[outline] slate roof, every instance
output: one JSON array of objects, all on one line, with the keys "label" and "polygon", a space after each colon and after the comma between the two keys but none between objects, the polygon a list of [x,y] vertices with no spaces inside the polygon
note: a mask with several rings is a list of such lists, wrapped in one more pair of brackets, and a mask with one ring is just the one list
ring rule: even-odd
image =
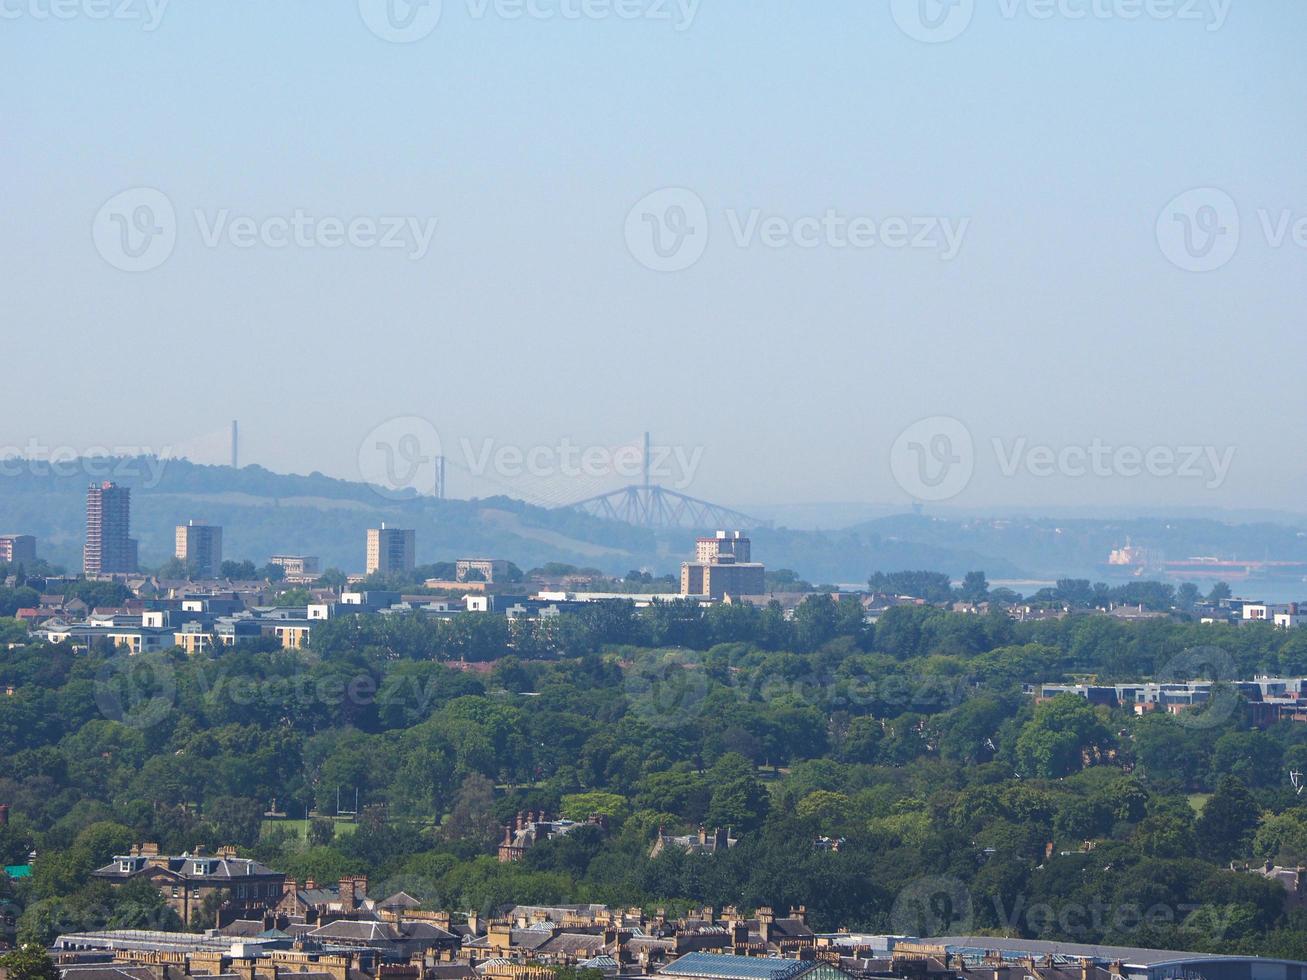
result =
[{"label": "slate roof", "polygon": [[553,935],[550,930],[528,929],[512,929],[510,935],[510,941],[513,946],[533,951],[539,948],[552,939]]},{"label": "slate roof", "polygon": [[321,940],[342,940],[356,942],[380,942],[393,943],[401,939],[389,924],[373,921],[342,920],[332,922],[308,933],[309,937]]},{"label": "slate roof", "polygon": [[[162,856],[152,859],[162,863],[150,867],[148,860],[141,862],[137,856],[119,855],[109,864],[95,870],[92,875],[101,878],[125,880],[162,867],[177,877],[190,880],[240,880],[263,876],[284,878],[284,875],[252,859],[230,858],[207,855],[184,855]],[[205,874],[194,873],[194,864],[198,861],[205,862],[209,869]],[[122,861],[137,861],[141,866],[129,871],[122,870]]]},{"label": "slate roof", "polygon": [[677,943],[674,937],[661,938],[651,937],[633,937],[625,944],[630,950],[635,951],[642,949],[659,949],[671,951],[675,950]]},{"label": "slate roof", "polygon": [[297,889],[297,896],[298,900],[307,906],[319,906],[340,901],[339,887],[331,888],[316,887],[312,889]]},{"label": "slate roof", "polygon": [[108,964],[86,964],[61,967],[60,972],[61,980],[154,980],[152,971],[146,966],[135,966]]},{"label": "slate roof", "polygon": [[415,909],[421,906],[420,901],[404,891],[399,891],[394,894],[380,903],[380,907],[384,909],[391,909],[395,908],[404,909]]},{"label": "slate roof", "polygon": [[398,927],[398,931],[405,939],[453,940],[457,938],[454,933],[428,922],[418,921],[404,921]]},{"label": "slate roof", "polygon": [[450,964],[438,963],[432,967],[427,967],[427,975],[435,980],[464,980],[464,978],[473,978],[477,976],[476,971],[467,963],[454,963]]},{"label": "slate roof", "polygon": [[[773,939],[780,938],[794,939],[799,938],[811,938],[814,934],[803,920],[795,917],[777,917],[772,923],[771,934]],[[746,920],[750,933],[759,933],[761,924],[757,919]]]},{"label": "slate roof", "polygon": [[238,919],[216,931],[218,935],[237,937],[259,937],[263,932],[265,927],[262,920]]},{"label": "slate roof", "polygon": [[599,935],[569,932],[564,932],[552,937],[535,949],[539,952],[564,954],[571,957],[582,956],[593,956],[602,951],[605,945],[603,937]]}]

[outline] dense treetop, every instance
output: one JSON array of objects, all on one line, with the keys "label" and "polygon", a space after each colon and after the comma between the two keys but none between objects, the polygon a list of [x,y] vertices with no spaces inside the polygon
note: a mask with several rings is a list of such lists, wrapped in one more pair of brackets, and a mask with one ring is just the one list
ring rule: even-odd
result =
[{"label": "dense treetop", "polygon": [[[789,620],[773,607],[599,604],[580,615],[513,624],[498,616],[338,618],[315,628],[312,649],[294,653],[253,644],[205,657],[17,646],[0,659],[0,749],[0,799],[13,807],[0,849],[5,865],[38,853],[30,879],[0,883],[26,937],[47,941],[60,931],[114,924],[180,928],[148,887],[111,891],[87,873],[135,841],[152,840],[171,851],[230,843],[301,880],[368,872],[375,891],[403,887],[433,907],[488,912],[507,902],[589,901],[683,908],[698,904],[806,905],[817,928],[903,929],[942,880],[960,893],[941,929],[997,930],[1041,938],[1307,956],[1307,922],[1286,907],[1283,887],[1229,863],[1307,861],[1307,815],[1286,773],[1307,769],[1307,725],[1254,730],[1234,693],[1189,716],[1109,711],[1069,695],[1036,704],[1022,684],[1093,676],[1102,681],[1177,678],[1217,663],[1225,680],[1257,674],[1307,674],[1307,633],[1083,615],[1032,623],[916,605],[890,609],[871,627],[855,599],[808,598]],[[530,849],[522,862],[500,865],[493,854],[504,823],[522,809],[608,821]],[[684,833],[729,826],[739,845],[714,857],[648,850],[659,830]],[[336,822],[337,793],[345,810],[360,800],[357,820]],[[265,819],[273,804],[293,820]]]}]

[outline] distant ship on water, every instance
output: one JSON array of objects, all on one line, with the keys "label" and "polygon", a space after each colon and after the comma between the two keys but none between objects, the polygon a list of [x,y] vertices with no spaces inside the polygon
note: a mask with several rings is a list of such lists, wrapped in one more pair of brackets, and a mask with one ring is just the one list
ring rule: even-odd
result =
[{"label": "distant ship on water", "polygon": [[1157,552],[1134,545],[1128,537],[1125,545],[1110,552],[1105,570],[1118,575],[1128,575],[1134,577],[1161,576],[1183,580],[1207,579],[1229,581],[1300,579],[1307,578],[1307,562],[1260,560],[1244,560],[1211,556],[1198,556],[1177,560],[1167,560]]}]

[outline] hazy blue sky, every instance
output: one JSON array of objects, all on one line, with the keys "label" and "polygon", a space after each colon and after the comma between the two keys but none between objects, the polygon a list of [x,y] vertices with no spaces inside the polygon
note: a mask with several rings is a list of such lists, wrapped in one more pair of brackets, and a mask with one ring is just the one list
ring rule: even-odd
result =
[{"label": "hazy blue sky", "polygon": [[[1303,333],[1307,219],[1307,6],[1297,0],[957,0],[954,8],[894,1],[642,0],[540,0],[520,18],[512,1],[445,0],[439,23],[419,40],[387,42],[384,3],[308,0],[177,0],[152,13],[145,0],[0,0],[0,172],[4,177],[1,310],[10,342],[0,445],[187,447],[218,461],[217,429],[241,419],[245,460],[280,470],[358,476],[360,448],[392,417],[428,418],[450,457],[452,492],[486,491],[459,468],[491,447],[617,446],[645,430],[694,457],[689,492],[729,502],[939,500],[939,506],[1123,504],[1302,508]],[[142,199],[115,197],[135,187],[161,192],[175,211],[175,240],[124,272]],[[403,248],[383,248],[366,237],[334,249],[330,224],[277,248],[296,211],[313,218],[372,219]],[[542,475],[550,500],[604,482]],[[1134,458],[1101,455],[1124,446],[1154,452],[1151,475],[1135,475]],[[1103,472],[1082,465],[1099,445]]]}]

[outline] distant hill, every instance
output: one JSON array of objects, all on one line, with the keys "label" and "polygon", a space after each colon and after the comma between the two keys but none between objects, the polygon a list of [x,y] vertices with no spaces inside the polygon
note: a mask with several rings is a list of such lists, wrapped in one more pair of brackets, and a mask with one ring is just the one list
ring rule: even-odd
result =
[{"label": "distant hill", "polygon": [[[225,557],[263,563],[275,553],[319,554],[325,566],[362,571],[366,529],[383,522],[417,530],[417,560],[424,563],[470,556],[503,557],[526,569],[552,560],[595,567],[616,575],[640,567],[661,573],[674,571],[693,552],[693,537],[714,528],[655,532],[570,511],[545,509],[505,497],[476,500],[395,499],[384,490],[319,474],[286,475],[252,465],[240,469],[143,458],[83,460],[61,466],[59,474],[32,463],[17,475],[0,476],[0,531],[36,534],[41,555],[72,570],[80,569],[86,485],[109,477],[133,490],[132,526],[143,565],[156,566],[172,556],[174,527],[189,520],[223,526]],[[1019,566],[941,541],[916,542],[871,531],[821,532],[752,528],[755,556],[772,568],[790,567],[813,582],[862,582],[874,569],[931,568],[960,573],[982,566],[992,575],[1019,574]]]},{"label": "distant hill", "polygon": [[40,554],[71,569],[79,568],[84,532],[86,486],[108,472],[116,482],[132,488],[132,533],[139,540],[141,564],[155,566],[172,556],[174,527],[191,519],[224,527],[224,557],[264,562],[275,553],[317,554],[326,566],[362,571],[366,529],[383,523],[417,529],[417,560],[424,563],[458,556],[505,555],[525,567],[552,559],[626,571],[632,556],[657,552],[652,533],[570,512],[542,510],[504,497],[478,501],[439,501],[428,498],[393,499],[383,491],[316,473],[306,476],[277,474],[254,465],[239,469],[143,459],[82,461],[74,475],[56,475],[40,469],[0,478],[0,527],[37,535]]},{"label": "distant hill", "polygon": [[[672,573],[693,552],[693,538],[714,528],[652,531],[565,510],[549,510],[504,497],[475,500],[396,499],[380,489],[315,473],[306,475],[278,474],[258,466],[235,468],[141,458],[84,460],[62,465],[58,474],[36,464],[25,464],[21,473],[0,475],[0,532],[36,534],[41,555],[72,570],[80,569],[86,485],[109,477],[133,489],[133,530],[144,566],[157,566],[172,555],[174,526],[191,519],[224,527],[224,556],[262,563],[278,552],[317,554],[325,565],[351,572],[363,569],[365,530],[382,522],[417,530],[417,557],[420,564],[471,556],[505,557],[525,569],[552,561],[595,567],[615,575],[636,568]],[[793,530],[782,527],[751,528],[755,557],[773,569],[790,568],[814,583],[861,583],[871,572],[929,568],[959,577],[969,570],[982,569],[993,579],[1105,578],[1107,553],[1128,540],[1170,560],[1200,555],[1307,562],[1307,530],[1300,526],[1265,522],[1234,524],[1212,520],[1001,518],[946,519],[912,514],[882,517],[836,531]]]}]

